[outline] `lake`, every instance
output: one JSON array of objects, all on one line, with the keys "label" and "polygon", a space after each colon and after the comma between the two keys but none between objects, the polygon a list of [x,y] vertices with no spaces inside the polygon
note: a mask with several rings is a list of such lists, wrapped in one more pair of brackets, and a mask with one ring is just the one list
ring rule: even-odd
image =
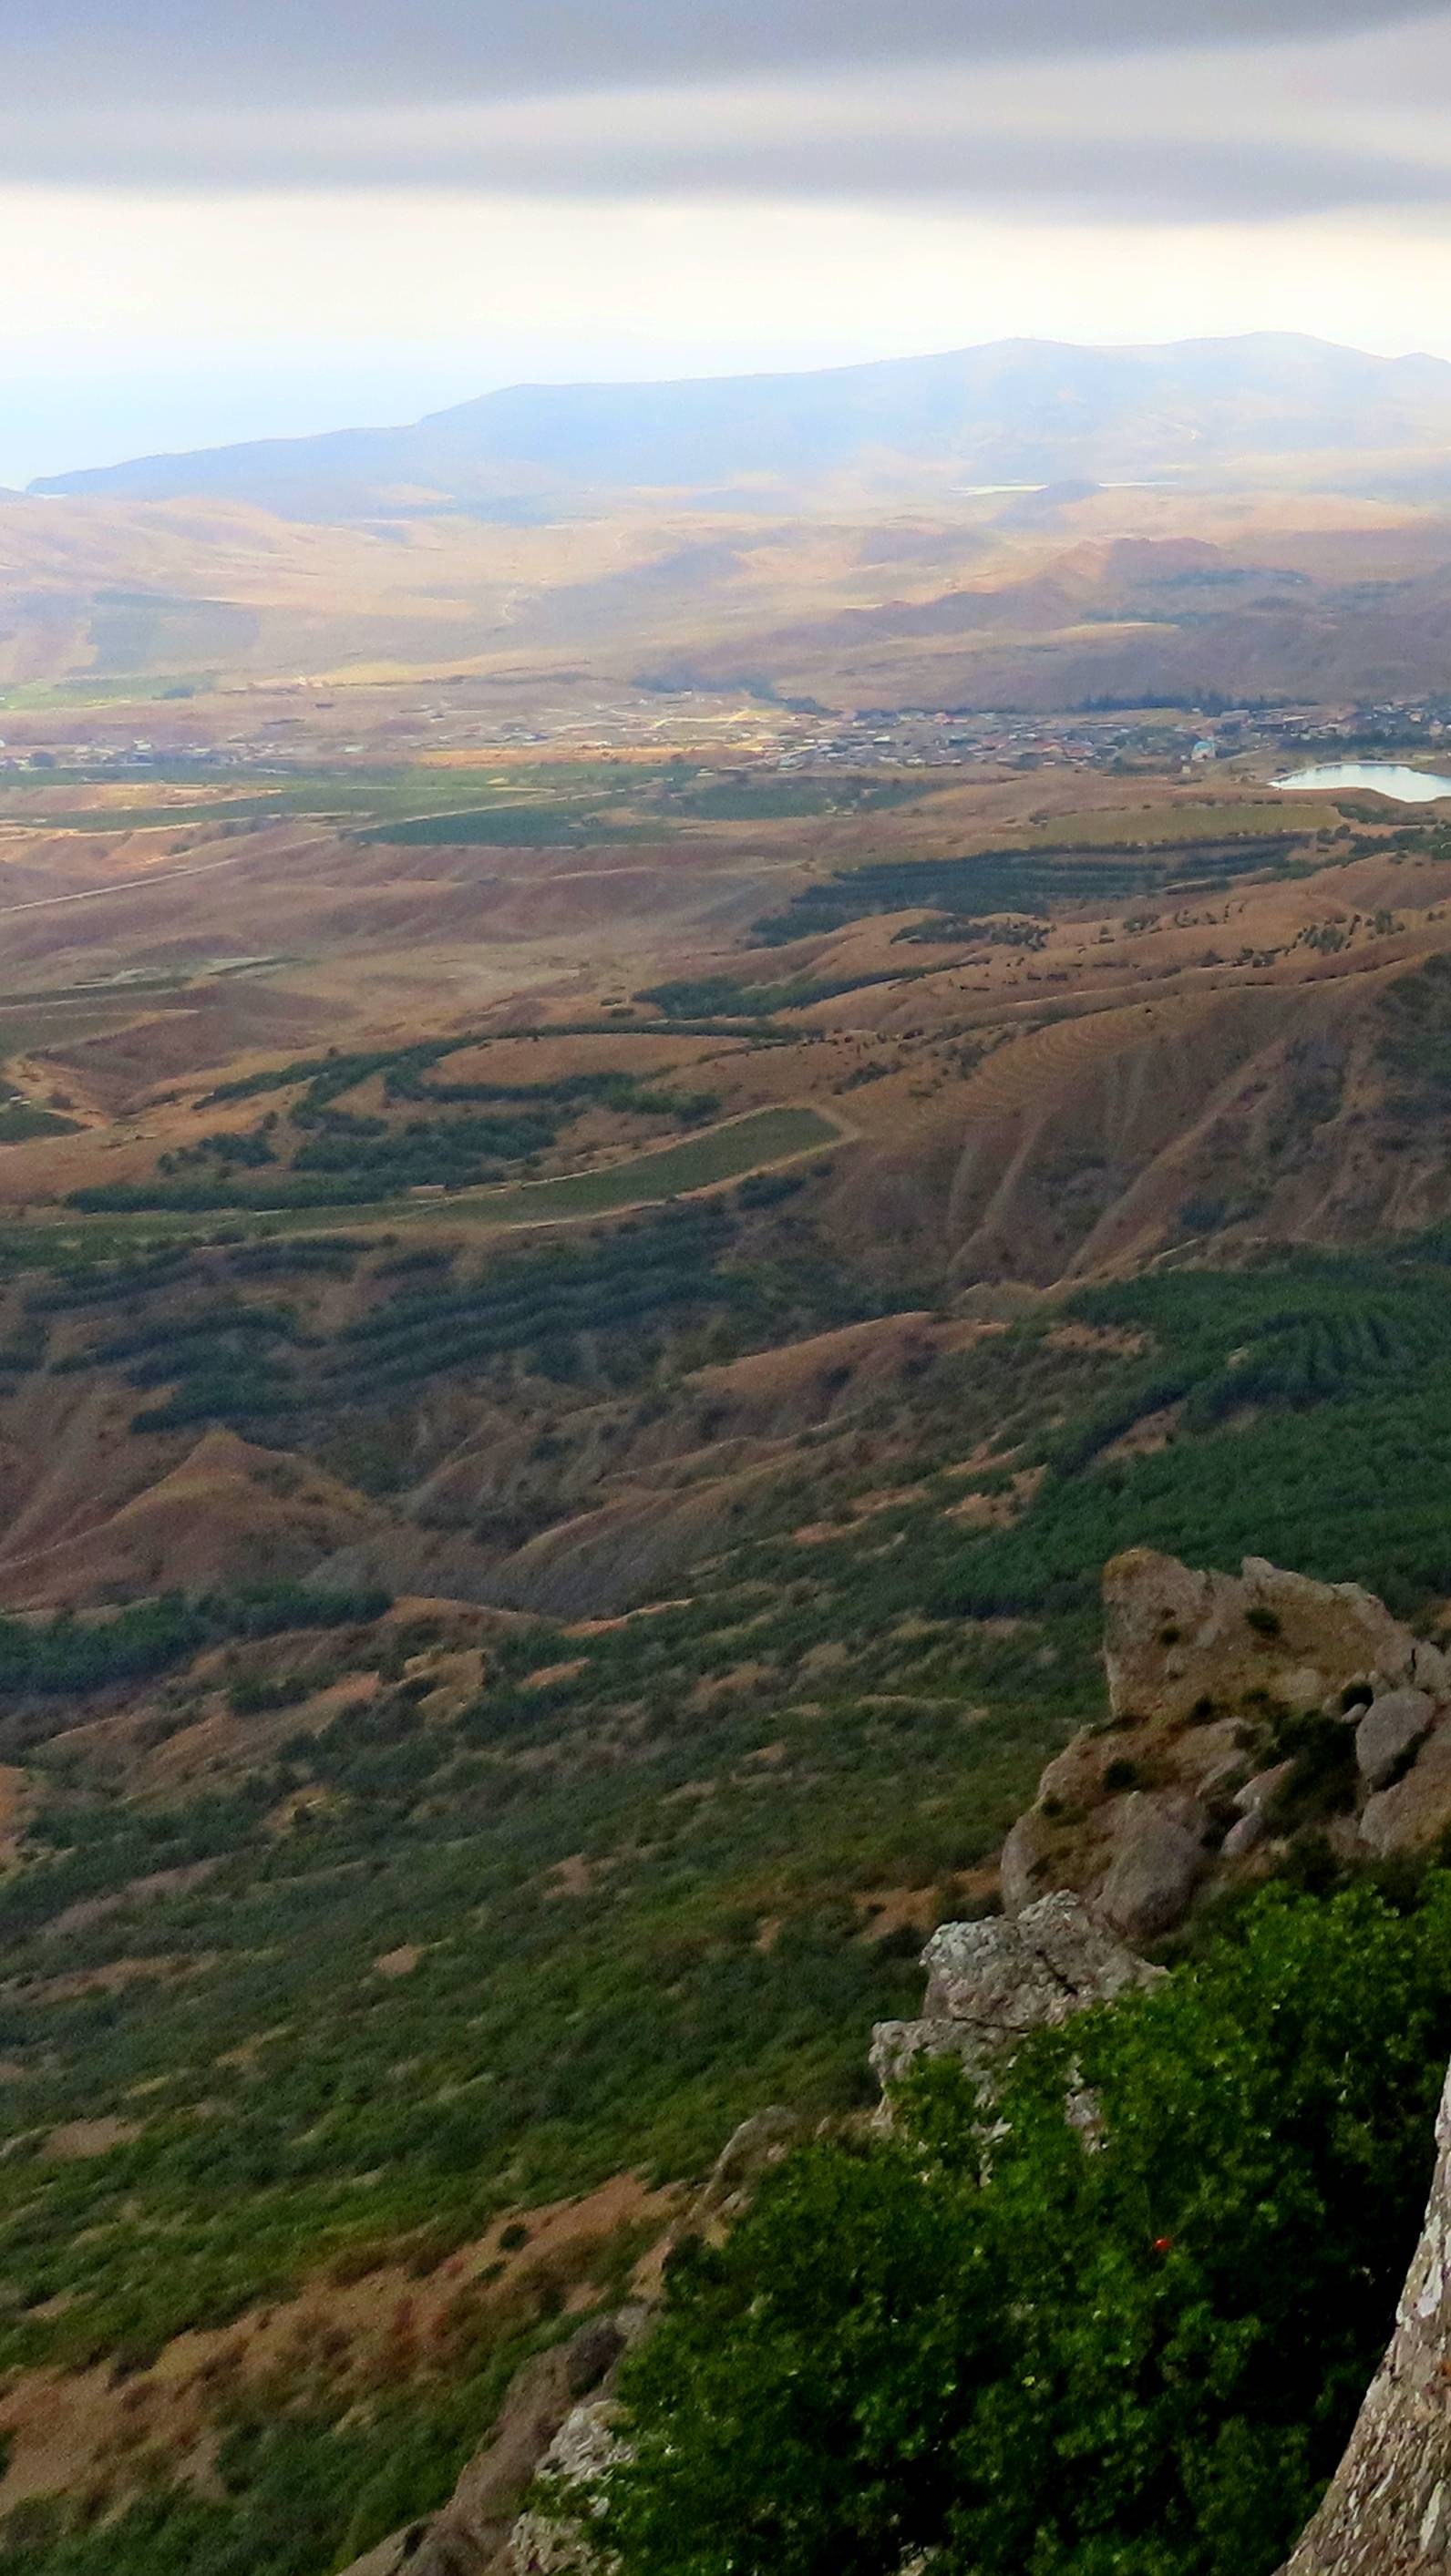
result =
[{"label": "lake", "polygon": [[1404,764],[1350,761],[1306,768],[1271,783],[1281,790],[1371,790],[1403,803],[1423,803],[1451,797],[1451,776],[1422,772]]}]

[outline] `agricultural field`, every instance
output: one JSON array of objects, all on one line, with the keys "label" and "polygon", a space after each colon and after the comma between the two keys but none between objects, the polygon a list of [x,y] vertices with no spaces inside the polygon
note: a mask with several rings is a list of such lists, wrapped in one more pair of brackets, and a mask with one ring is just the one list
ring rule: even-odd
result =
[{"label": "agricultural field", "polygon": [[129,777],[81,761],[0,780],[0,2080],[0,2546],[20,2576],[321,2576],[440,2501],[515,2364],[623,2289],[739,2118],[775,2099],[820,2118],[864,2106],[866,2026],[914,2005],[922,1933],[998,1902],[994,1854],[1047,1756],[1099,1708],[1097,1572],[1129,1542],[1226,1565],[1246,1551],[1374,1586],[1430,1627],[1451,1589],[1438,1468],[1451,1437],[1444,1325],[1451,1191],[1442,1144],[1451,1055],[1451,844],[1437,823],[1283,802],[1257,781],[953,768],[794,775],[736,752],[344,758],[319,735],[233,771],[160,756]]}]

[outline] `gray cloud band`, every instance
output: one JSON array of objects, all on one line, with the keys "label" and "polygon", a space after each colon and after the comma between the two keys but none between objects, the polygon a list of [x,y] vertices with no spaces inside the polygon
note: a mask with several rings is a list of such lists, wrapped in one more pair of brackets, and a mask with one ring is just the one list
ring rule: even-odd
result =
[{"label": "gray cloud band", "polygon": [[364,137],[348,128],[280,131],[266,119],[152,129],[110,120],[101,132],[76,119],[48,131],[34,121],[15,123],[0,114],[0,165],[10,179],[159,190],[397,188],[562,198],[694,195],[936,202],[1025,213],[1171,221],[1276,218],[1356,207],[1444,205],[1451,201],[1451,150],[1401,153],[1294,144],[1263,136],[1218,142],[1187,136],[1013,134],[965,123],[929,131],[849,131],[753,136],[748,129],[702,136],[551,141],[536,135],[512,146],[496,127],[475,140],[453,118],[441,133],[425,119]]},{"label": "gray cloud band", "polygon": [[1111,0],[898,0],[887,10],[876,0],[402,0],[251,0],[230,7],[208,0],[0,0],[0,89],[12,109],[36,111],[90,101],[114,109],[162,96],[170,105],[384,103],[551,94],[564,82],[575,88],[762,74],[817,65],[827,72],[874,63],[956,58],[999,60],[1139,48],[1327,37],[1396,24],[1417,14],[1404,0]]}]

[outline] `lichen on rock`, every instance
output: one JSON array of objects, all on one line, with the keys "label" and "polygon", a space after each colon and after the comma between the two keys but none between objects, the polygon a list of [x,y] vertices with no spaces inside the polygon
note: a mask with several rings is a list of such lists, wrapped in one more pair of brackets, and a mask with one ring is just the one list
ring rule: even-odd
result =
[{"label": "lichen on rock", "polygon": [[619,2406],[608,2397],[579,2404],[566,2419],[540,2462],[539,2477],[550,2506],[532,2505],[515,2524],[508,2548],[512,2576],[608,2576],[615,2560],[602,2550],[593,2525],[604,2501],[604,2483],[611,2469],[630,2455],[628,2445],[619,2437]]},{"label": "lichen on rock", "polygon": [[870,2062],[884,2089],[899,2081],[921,2055],[956,2057],[973,2080],[985,2086],[1012,2047],[1032,2028],[1058,2027],[1077,2013],[1156,1980],[1162,1974],[1135,1955],[1104,1920],[1070,1890],[1052,1892],[1015,1917],[944,1924],[932,1935],[921,1957],[929,1982],[921,2019],[879,2024],[874,2032]]}]

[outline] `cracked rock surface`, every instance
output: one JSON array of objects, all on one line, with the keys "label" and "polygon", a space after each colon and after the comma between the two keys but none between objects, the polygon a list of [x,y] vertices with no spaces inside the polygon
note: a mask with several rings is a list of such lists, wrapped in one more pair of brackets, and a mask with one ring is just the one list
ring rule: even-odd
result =
[{"label": "cracked rock surface", "polygon": [[1406,2282],[1391,2343],[1363,2405],[1344,2458],[1320,2509],[1280,2576],[1444,2576],[1451,2563],[1451,2080],[1449,2074],[1438,2121],[1438,2161],[1423,2233]]},{"label": "cracked rock surface", "polygon": [[929,1979],[923,2017],[915,2021],[883,2023],[874,2032],[870,2063],[884,2087],[901,2078],[920,2054],[956,2056],[976,2080],[987,2081],[995,2064],[1028,2029],[1058,2026],[1091,2005],[1111,2000],[1129,1988],[1156,1982],[1163,1972],[1149,1966],[1074,1892],[1059,1889],[1012,1917],[943,1925],[932,1935],[921,1957]]}]

